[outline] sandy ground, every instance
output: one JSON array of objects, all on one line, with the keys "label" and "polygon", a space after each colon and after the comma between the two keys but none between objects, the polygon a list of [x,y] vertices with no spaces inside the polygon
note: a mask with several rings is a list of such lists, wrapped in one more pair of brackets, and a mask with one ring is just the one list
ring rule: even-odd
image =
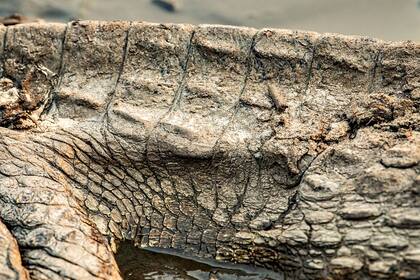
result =
[{"label": "sandy ground", "polygon": [[138,20],[157,22],[213,23],[217,24],[242,25],[257,27],[271,27],[308,30],[323,32],[331,32],[347,34],[364,35],[387,40],[412,40],[420,43],[420,0],[259,0],[175,0],[180,8],[174,12],[169,12],[148,0],[0,0],[0,17],[17,11],[25,15],[45,18],[51,20],[67,21],[71,19]]}]

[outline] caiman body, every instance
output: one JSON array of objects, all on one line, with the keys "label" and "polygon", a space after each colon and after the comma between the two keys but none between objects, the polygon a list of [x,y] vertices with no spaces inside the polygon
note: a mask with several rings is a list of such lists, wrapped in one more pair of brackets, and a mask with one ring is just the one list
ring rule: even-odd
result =
[{"label": "caiman body", "polygon": [[419,162],[420,46],[412,42],[385,42],[366,38],[271,29],[257,30],[239,27],[156,24],[137,22],[82,22],[65,24],[37,23],[0,27],[0,74],[0,279],[119,279],[120,275],[111,250],[115,240],[129,239],[144,247],[173,248],[189,254],[232,262],[253,264],[283,271],[296,279],[340,278],[414,278],[420,275],[420,172]]}]

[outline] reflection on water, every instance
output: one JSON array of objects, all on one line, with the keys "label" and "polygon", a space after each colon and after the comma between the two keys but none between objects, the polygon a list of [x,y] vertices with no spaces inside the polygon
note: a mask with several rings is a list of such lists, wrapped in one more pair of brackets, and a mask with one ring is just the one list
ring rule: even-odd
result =
[{"label": "reflection on water", "polygon": [[116,256],[117,261],[125,280],[171,280],[176,279],[199,280],[278,280],[284,279],[282,274],[273,272],[265,269],[257,269],[249,266],[237,265],[227,265],[210,261],[206,261],[195,259],[188,259],[174,255],[166,254],[170,251],[164,253],[136,248],[129,242],[122,242]]}]

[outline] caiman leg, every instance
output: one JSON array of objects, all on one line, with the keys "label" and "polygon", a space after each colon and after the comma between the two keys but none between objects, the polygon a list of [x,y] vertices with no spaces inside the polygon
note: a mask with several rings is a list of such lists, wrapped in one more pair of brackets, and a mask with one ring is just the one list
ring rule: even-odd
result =
[{"label": "caiman leg", "polygon": [[[107,241],[98,231],[95,225],[89,220],[85,211],[78,205],[69,189],[68,184],[57,171],[53,163],[48,161],[42,148],[32,145],[30,151],[19,138],[23,135],[14,135],[18,138],[5,137],[5,130],[1,129],[0,139],[0,216],[4,224],[0,223],[1,257],[0,268],[6,265],[6,269],[0,271],[0,279],[27,279],[26,274],[20,263],[19,252],[24,265],[29,274],[31,279],[120,279],[119,271]],[[15,242],[19,243],[19,251]]]},{"label": "caiman leg", "polygon": [[23,280],[28,279],[28,274],[26,270],[22,265],[19,249],[16,241],[12,234],[8,230],[6,226],[0,221],[0,279]]}]

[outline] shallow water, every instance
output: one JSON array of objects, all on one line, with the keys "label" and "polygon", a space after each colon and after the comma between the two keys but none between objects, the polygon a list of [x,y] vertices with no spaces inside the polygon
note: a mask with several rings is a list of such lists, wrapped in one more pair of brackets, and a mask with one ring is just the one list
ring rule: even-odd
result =
[{"label": "shallow water", "polygon": [[173,251],[163,250],[148,250],[136,248],[129,242],[122,242],[116,255],[117,261],[125,280],[169,280],[177,279],[198,280],[277,280],[284,280],[282,273],[277,273],[264,269],[241,265],[233,265],[225,264],[194,258],[188,258],[172,255]]},{"label": "shallow water", "polygon": [[150,0],[0,0],[0,17],[15,12],[30,16],[34,16],[52,20],[67,21],[71,19],[130,20],[139,20],[155,22],[165,22],[206,23],[250,26],[259,28],[268,27],[309,30],[320,32],[332,32],[345,34],[364,35],[387,40],[412,40],[420,42],[420,0],[265,0],[261,1],[249,0],[213,0],[209,1],[197,0],[172,0],[179,3],[179,7],[174,13],[155,4]]}]

